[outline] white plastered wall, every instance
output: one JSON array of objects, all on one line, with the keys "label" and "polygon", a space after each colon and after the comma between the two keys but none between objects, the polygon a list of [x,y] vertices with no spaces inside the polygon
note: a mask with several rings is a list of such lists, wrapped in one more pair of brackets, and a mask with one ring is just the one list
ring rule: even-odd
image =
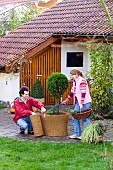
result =
[{"label": "white plastered wall", "polygon": [[15,98],[19,96],[19,90],[20,86],[19,88],[20,84],[20,80],[19,76],[20,77],[19,73],[9,73],[11,74],[0,73],[0,100],[3,101],[7,102],[8,101],[11,103]]},{"label": "white plastered wall", "polygon": [[[69,80],[70,78],[70,71],[73,69],[77,69],[79,70],[85,75],[89,72],[90,68],[90,57],[87,50],[86,45],[85,43],[77,42],[69,42],[62,40],[61,47],[61,73],[65,74],[68,78]],[[83,52],[83,67],[66,67],[67,56],[67,52]]]}]

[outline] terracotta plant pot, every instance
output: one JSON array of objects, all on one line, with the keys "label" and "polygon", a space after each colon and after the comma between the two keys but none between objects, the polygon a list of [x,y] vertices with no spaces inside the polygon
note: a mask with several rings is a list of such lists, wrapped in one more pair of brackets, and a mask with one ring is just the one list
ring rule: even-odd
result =
[{"label": "terracotta plant pot", "polygon": [[100,144],[102,142],[103,142],[104,137],[102,136],[104,135],[100,135],[98,139]]},{"label": "terracotta plant pot", "polygon": [[15,112],[15,109],[13,108],[12,108],[8,111],[12,114],[16,113]]}]

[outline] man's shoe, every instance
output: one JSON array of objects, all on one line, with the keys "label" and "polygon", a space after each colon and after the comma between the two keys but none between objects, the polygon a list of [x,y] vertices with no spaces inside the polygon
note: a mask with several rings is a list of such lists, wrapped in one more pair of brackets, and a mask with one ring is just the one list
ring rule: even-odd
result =
[{"label": "man's shoe", "polygon": [[74,134],[68,137],[71,139],[77,139],[81,140],[81,136],[77,136]]},{"label": "man's shoe", "polygon": [[28,134],[34,135],[34,132],[29,130],[28,129]]},{"label": "man's shoe", "polygon": [[20,134],[24,134],[24,130],[20,129]]}]

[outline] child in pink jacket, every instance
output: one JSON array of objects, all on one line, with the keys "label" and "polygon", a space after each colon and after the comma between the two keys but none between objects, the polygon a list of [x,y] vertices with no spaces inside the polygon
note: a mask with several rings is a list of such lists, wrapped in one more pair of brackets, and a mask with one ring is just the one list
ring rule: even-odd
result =
[{"label": "child in pink jacket", "polygon": [[[63,101],[64,104],[68,102],[73,96],[74,98],[74,110],[78,111],[83,110],[89,109],[91,106],[91,99],[89,90],[87,81],[84,77],[82,73],[78,70],[74,69],[70,71],[71,77],[72,80],[73,78],[73,85],[71,91],[68,96],[65,100],[66,101]],[[72,121],[74,126],[74,134],[70,136],[69,137],[69,138],[74,139],[81,139],[81,133],[80,120],[76,119],[72,117]],[[87,119],[82,120],[84,125],[84,128],[90,124],[90,118],[85,118]]]}]

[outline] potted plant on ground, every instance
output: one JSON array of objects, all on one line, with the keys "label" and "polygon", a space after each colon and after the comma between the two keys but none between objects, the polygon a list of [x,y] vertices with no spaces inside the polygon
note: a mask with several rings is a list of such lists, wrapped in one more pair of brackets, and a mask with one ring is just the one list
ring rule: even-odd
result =
[{"label": "potted plant on ground", "polygon": [[[44,104],[44,95],[43,88],[39,79],[37,78],[35,83],[34,84],[32,89],[30,93],[30,96],[36,99]],[[38,111],[37,108],[33,107],[33,111],[36,112]]]},{"label": "potted plant on ground", "polygon": [[54,107],[49,110],[47,110],[46,115],[41,115],[43,128],[44,130],[44,134],[48,136],[67,136],[68,134],[67,126],[68,124],[69,113],[65,112],[61,112],[59,109],[61,105],[60,102],[62,101],[60,101],[63,94],[67,88],[68,86],[68,81],[67,77],[63,74],[59,72],[55,72],[50,75],[47,80],[47,89],[50,93],[52,96],[56,98],[56,103]]},{"label": "potted plant on ground", "polygon": [[93,143],[97,144],[96,143],[104,141],[103,140],[103,136],[106,130],[106,127],[100,122],[95,122],[97,123],[92,123],[84,129],[83,133],[82,134],[82,142],[85,143],[89,143],[89,144]]}]

